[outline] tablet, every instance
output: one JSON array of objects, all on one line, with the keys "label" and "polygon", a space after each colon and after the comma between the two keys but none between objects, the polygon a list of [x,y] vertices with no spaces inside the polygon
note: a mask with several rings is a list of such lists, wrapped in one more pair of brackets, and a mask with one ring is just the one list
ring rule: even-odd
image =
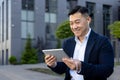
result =
[{"label": "tablet", "polygon": [[63,56],[64,57],[68,57],[66,53],[65,53],[63,49],[45,49],[47,50],[42,50],[44,54],[50,54],[56,56],[57,60],[58,61],[62,61]]}]

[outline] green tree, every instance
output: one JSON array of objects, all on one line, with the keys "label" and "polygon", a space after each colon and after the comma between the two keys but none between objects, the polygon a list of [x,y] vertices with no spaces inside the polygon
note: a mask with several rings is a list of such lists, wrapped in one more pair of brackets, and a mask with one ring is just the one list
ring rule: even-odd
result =
[{"label": "green tree", "polygon": [[[120,41],[120,21],[115,21],[115,22],[109,25],[108,28],[110,30],[111,36],[112,34],[115,38],[119,39],[117,40]],[[116,52],[115,55],[117,61],[119,64],[120,60],[119,62],[120,57],[119,54],[120,56],[119,52],[115,51]],[[118,41],[117,43],[116,47],[120,47],[119,46],[120,43]],[[116,50],[116,49],[115,48],[115,50]]]},{"label": "green tree", "polygon": [[61,39],[67,38],[73,36],[73,34],[70,28],[70,26],[69,21],[65,21],[59,25],[57,29],[55,35],[56,33],[57,41],[57,48],[60,48],[61,46]]},{"label": "green tree", "polygon": [[23,52],[21,59],[21,63],[24,64],[29,64],[38,63],[38,58],[36,52],[37,54],[37,50],[33,48],[32,48],[30,35],[29,34],[26,42],[25,49]]},{"label": "green tree", "polygon": [[58,27],[56,31],[56,36],[58,39],[62,39],[73,36],[73,34],[70,28],[70,26],[69,21],[64,21],[66,22],[61,23]]},{"label": "green tree", "polygon": [[109,25],[108,28],[110,30],[110,34],[114,36],[116,38],[120,39],[120,21],[115,21],[115,22]]}]

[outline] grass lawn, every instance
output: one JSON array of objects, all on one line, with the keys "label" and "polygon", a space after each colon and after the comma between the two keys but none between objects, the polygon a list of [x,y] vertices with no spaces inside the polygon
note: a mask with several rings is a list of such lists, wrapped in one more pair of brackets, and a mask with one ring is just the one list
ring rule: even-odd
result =
[{"label": "grass lawn", "polygon": [[115,62],[114,64],[115,66],[119,66],[120,64],[120,62]]}]

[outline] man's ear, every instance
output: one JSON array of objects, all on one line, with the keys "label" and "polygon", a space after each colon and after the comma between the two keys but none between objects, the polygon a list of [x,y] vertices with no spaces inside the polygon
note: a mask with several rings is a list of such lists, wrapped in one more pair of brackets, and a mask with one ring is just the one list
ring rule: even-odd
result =
[{"label": "man's ear", "polygon": [[91,21],[91,17],[88,16],[87,19],[89,25]]}]

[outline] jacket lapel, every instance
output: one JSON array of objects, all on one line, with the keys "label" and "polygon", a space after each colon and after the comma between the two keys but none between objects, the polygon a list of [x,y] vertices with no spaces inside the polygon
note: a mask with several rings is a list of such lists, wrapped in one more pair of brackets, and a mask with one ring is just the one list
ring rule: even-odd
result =
[{"label": "jacket lapel", "polygon": [[76,43],[74,39],[75,39],[74,37],[72,42],[71,40],[71,45],[72,45],[70,49],[71,52],[69,53],[71,53],[70,56],[71,57],[73,57],[73,55]]},{"label": "jacket lapel", "polygon": [[91,31],[87,44],[85,52],[84,61],[84,62],[88,62],[89,56],[92,49],[95,43],[96,36],[94,31],[91,30]]}]

